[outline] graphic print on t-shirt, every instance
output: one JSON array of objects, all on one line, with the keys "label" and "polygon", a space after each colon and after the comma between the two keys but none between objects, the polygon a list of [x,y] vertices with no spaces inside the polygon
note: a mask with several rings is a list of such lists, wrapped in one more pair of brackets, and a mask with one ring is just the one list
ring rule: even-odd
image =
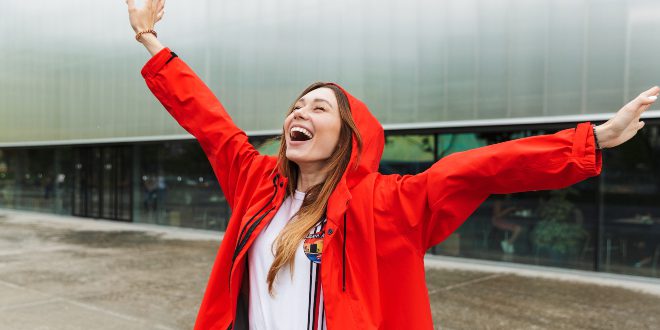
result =
[{"label": "graphic print on t-shirt", "polygon": [[326,222],[326,219],[323,220],[317,224],[310,234],[305,237],[303,244],[303,250],[305,254],[312,262],[320,264],[323,250],[323,241],[325,234],[325,230],[324,226]]}]

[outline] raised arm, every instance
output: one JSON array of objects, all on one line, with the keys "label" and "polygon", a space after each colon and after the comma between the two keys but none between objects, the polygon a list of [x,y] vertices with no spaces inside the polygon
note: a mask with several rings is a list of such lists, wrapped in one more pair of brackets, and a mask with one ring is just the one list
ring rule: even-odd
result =
[{"label": "raised arm", "polygon": [[406,227],[411,228],[406,233],[421,253],[443,240],[457,229],[489,195],[564,188],[600,173],[602,164],[602,152],[596,148],[594,130],[601,147],[614,147],[630,139],[644,125],[639,120],[640,116],[655,100],[660,89],[654,87],[639,96],[621,109],[607,122],[594,128],[589,122],[579,124],[576,128],[565,129],[554,134],[529,137],[496,144],[453,154],[443,158],[426,171],[417,175],[391,175],[379,177],[375,193],[381,203],[375,204],[375,211],[380,217],[399,224],[395,228]]},{"label": "raised arm", "polygon": [[[402,225],[411,227],[410,235],[414,245],[422,251],[442,241],[459,227],[489,195],[563,188],[600,173],[601,165],[601,152],[596,150],[591,123],[583,123],[574,128],[568,129],[549,135],[542,135],[514,140],[452,154],[441,159],[422,174],[401,176],[397,175],[384,176],[380,179],[376,191],[386,203],[382,203],[383,210],[376,210],[383,215],[393,214],[392,221],[403,219],[408,222]],[[403,214],[397,214],[391,210],[402,210]]]},{"label": "raised arm", "polygon": [[[240,183],[262,175],[250,175],[264,166],[253,166],[255,160],[268,158],[259,154],[248,141],[247,135],[235,125],[219,101],[192,69],[167,48],[163,47],[153,33],[142,33],[138,38],[153,56],[145,65],[141,72],[150,90],[179,124],[197,139],[209,160],[230,207],[234,208],[237,195],[244,193],[243,189],[246,185]],[[128,0],[130,22],[136,33],[153,29],[155,23],[162,17],[164,1],[160,0],[151,1],[147,0],[144,8],[135,8],[132,0]],[[262,165],[268,162],[258,162]]]}]

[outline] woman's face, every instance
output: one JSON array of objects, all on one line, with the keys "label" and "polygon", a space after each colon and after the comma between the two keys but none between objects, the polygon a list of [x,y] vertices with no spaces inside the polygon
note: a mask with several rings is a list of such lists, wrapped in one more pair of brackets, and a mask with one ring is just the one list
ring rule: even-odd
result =
[{"label": "woman's face", "polygon": [[340,133],[341,123],[337,100],[333,91],[329,88],[321,87],[306,94],[295,103],[294,110],[285,118],[284,128],[286,143],[286,157],[300,166],[314,165],[320,167],[324,165],[326,160],[331,156],[337,145]]}]

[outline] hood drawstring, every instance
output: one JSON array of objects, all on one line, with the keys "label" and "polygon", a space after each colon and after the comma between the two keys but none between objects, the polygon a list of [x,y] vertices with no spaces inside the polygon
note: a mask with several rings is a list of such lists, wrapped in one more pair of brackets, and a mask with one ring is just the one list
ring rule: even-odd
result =
[{"label": "hood drawstring", "polygon": [[346,213],[344,213],[344,222],[343,231],[344,229],[343,236],[343,240],[342,261],[342,291],[345,292],[346,290],[346,239],[346,235],[347,231],[346,224]]}]

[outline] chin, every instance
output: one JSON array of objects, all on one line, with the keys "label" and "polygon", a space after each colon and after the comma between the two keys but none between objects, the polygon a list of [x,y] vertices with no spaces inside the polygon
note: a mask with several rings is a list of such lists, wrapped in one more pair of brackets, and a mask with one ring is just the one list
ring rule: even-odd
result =
[{"label": "chin", "polygon": [[293,162],[297,164],[302,161],[304,161],[304,158],[299,156],[294,153],[292,153],[287,150],[285,157],[288,160]]},{"label": "chin", "polygon": [[318,165],[318,163],[323,163],[328,160],[326,159],[320,159],[316,158],[312,159],[311,158],[299,155],[300,154],[291,153],[287,151],[286,155],[286,159],[293,162],[297,165],[299,166],[302,164],[307,164],[309,165],[314,164]]}]

